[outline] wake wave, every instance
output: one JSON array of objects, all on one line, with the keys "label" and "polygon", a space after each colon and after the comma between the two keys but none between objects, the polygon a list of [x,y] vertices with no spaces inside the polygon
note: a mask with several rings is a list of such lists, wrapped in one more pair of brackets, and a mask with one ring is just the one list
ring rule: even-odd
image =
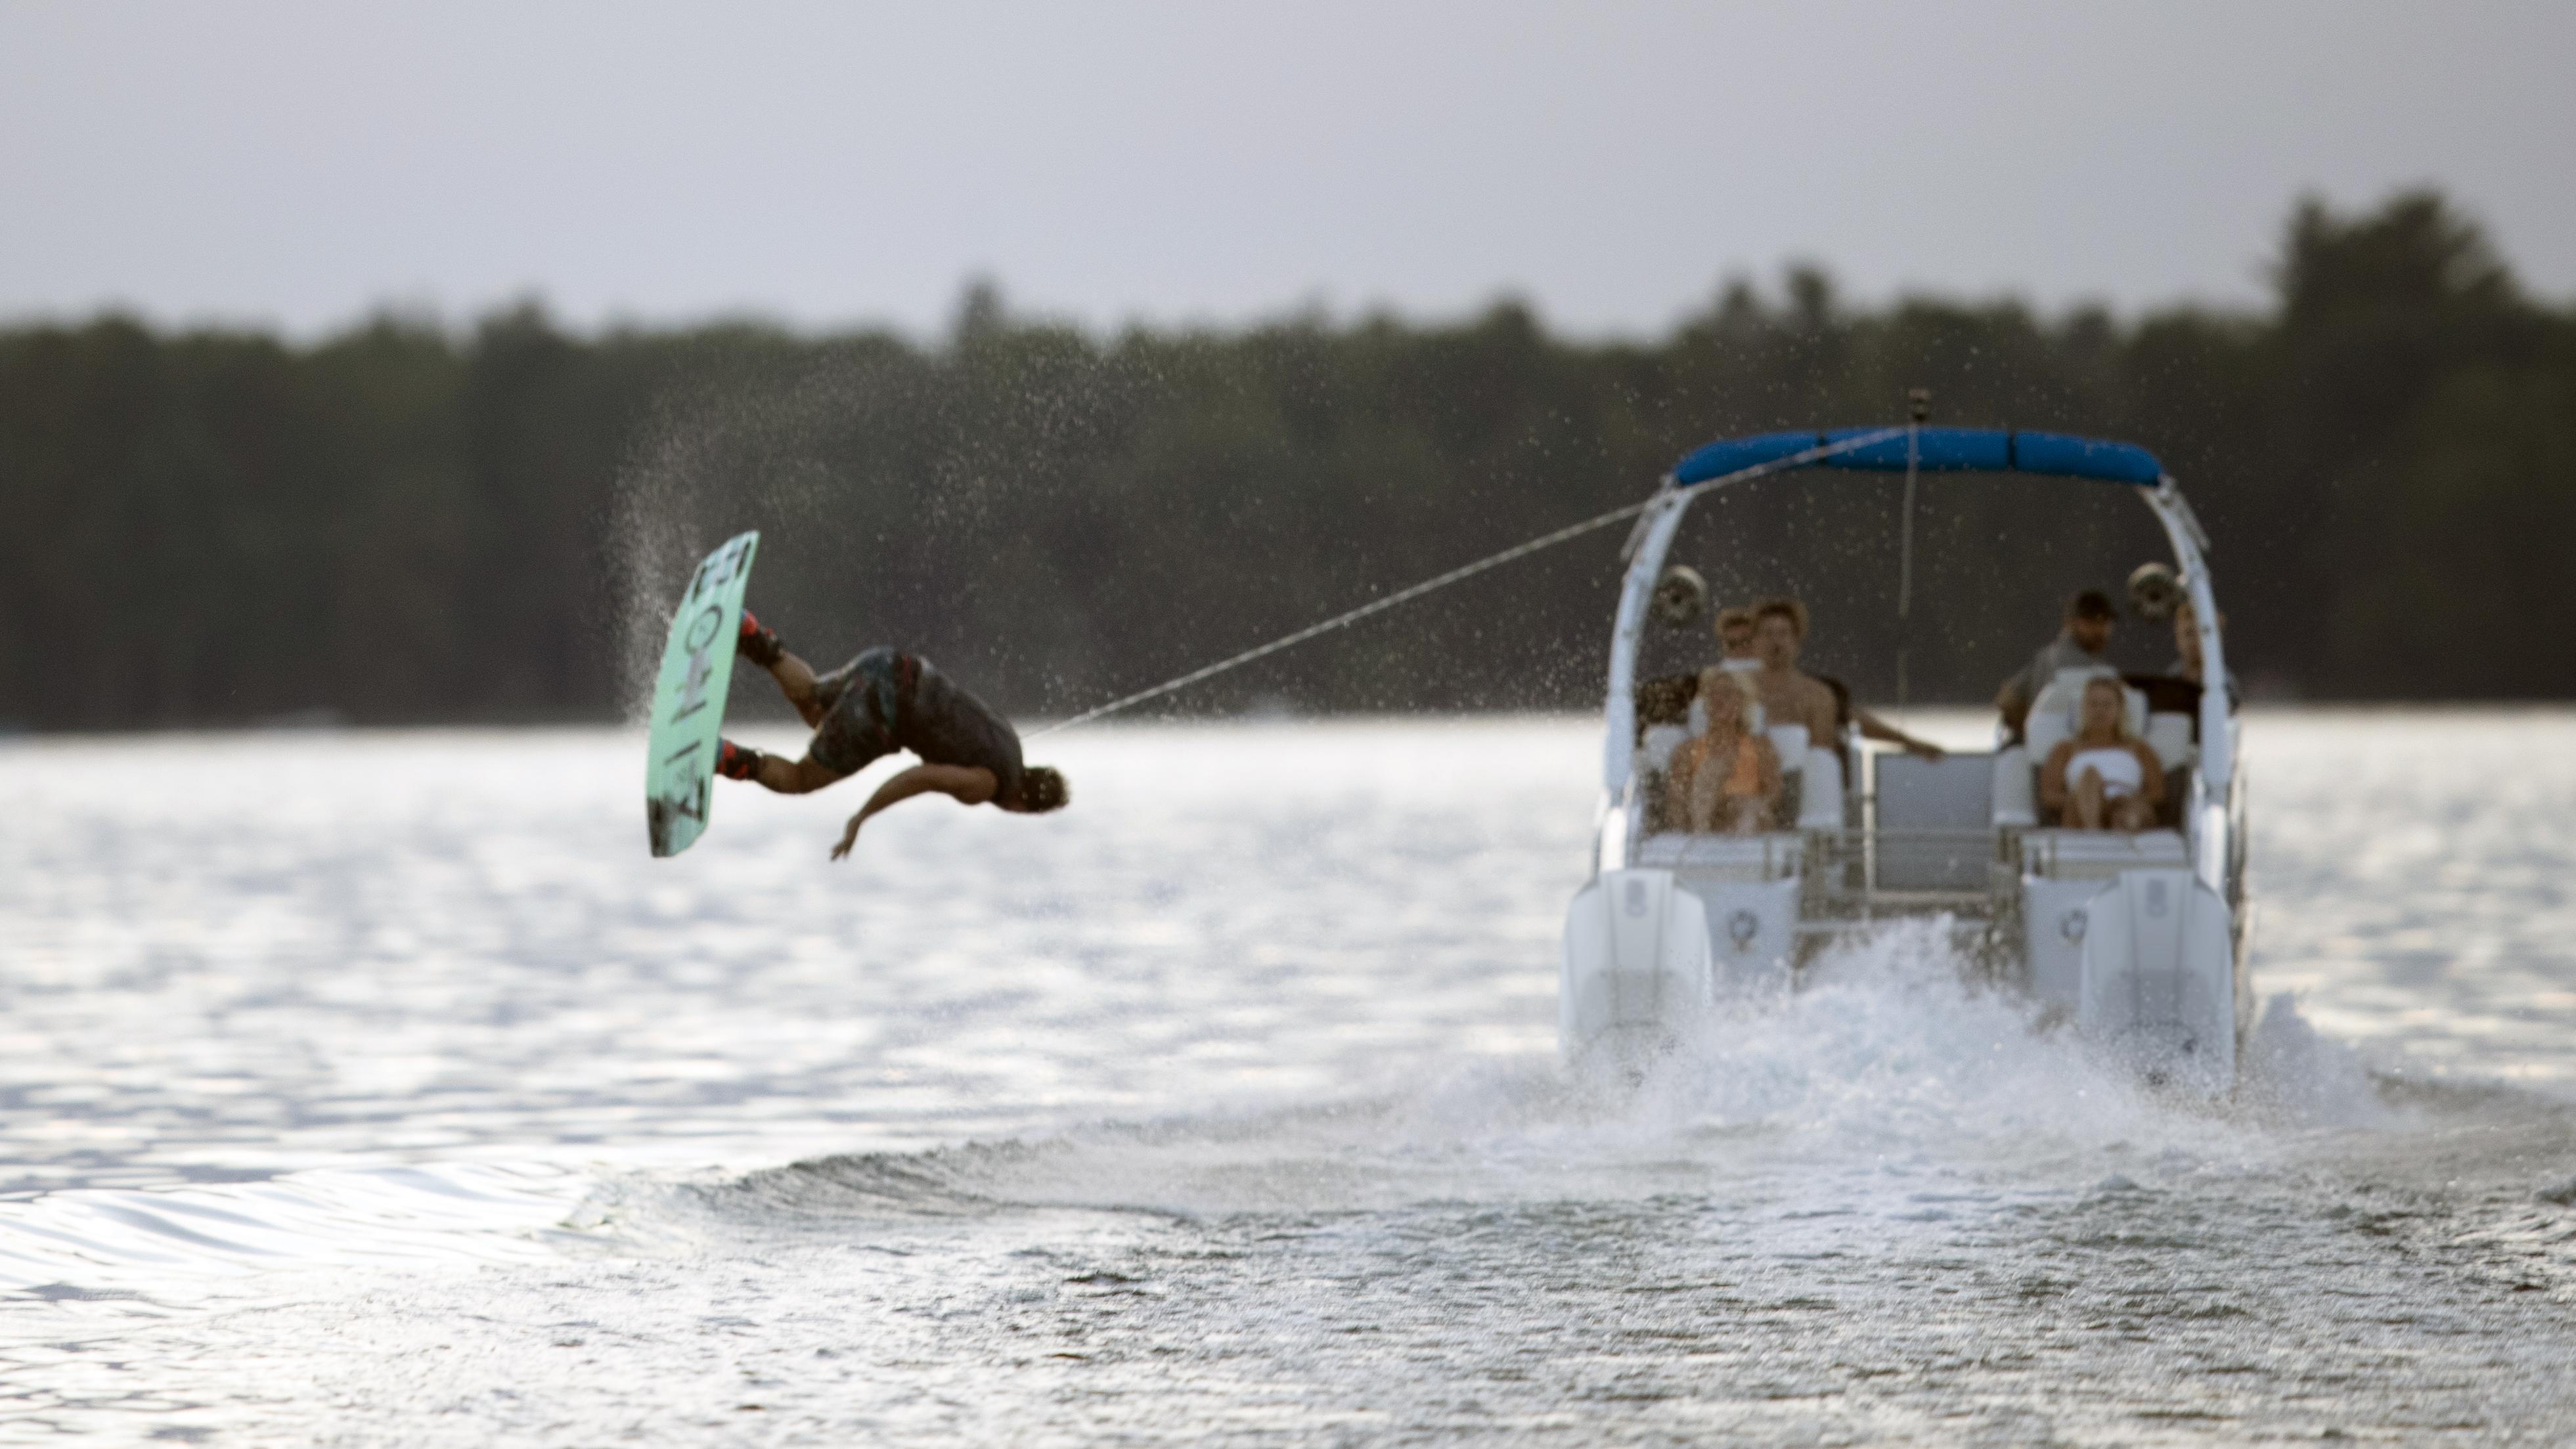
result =
[{"label": "wake wave", "polygon": [[64,1304],[186,1297],[187,1286],[285,1268],[546,1261],[574,1243],[638,1250],[693,1243],[700,1227],[806,1225],[837,1232],[870,1220],[928,1225],[1055,1209],[1205,1216],[1363,1212],[1433,1203],[1607,1202],[1721,1196],[1866,1198],[1884,1180],[1918,1193],[1926,1176],[2008,1186],[2097,1188],[2147,1164],[2265,1165],[2313,1130],[2371,1129],[2401,1118],[2351,1051],[2317,1034],[2286,998],[2273,1001],[2250,1047],[2246,1083],[2232,1102],[2209,1104],[2159,1095],[2012,994],[1977,987],[1936,925],[1900,927],[1820,963],[1794,997],[1733,1007],[1639,1081],[1587,1081],[1548,1056],[1462,1058],[1348,1099],[1261,1104],[919,1151],[845,1155],[676,1184],[639,1173],[605,1179],[559,1167],[459,1164],[311,1171],[256,1182],[146,1190],[74,1190],[0,1205],[0,1298]]},{"label": "wake wave", "polygon": [[2233,1099],[2216,1104],[2150,1090],[2128,1069],[2013,993],[1977,986],[1938,923],[1904,924],[1819,962],[1796,995],[1729,1008],[1638,1080],[1568,1075],[1552,1057],[1460,1059],[1403,1084],[1337,1101],[1259,1105],[913,1153],[855,1155],[802,1162],[702,1187],[698,1201],[720,1215],[818,1220],[954,1218],[1062,1207],[1196,1215],[1364,1211],[1425,1202],[1605,1199],[1787,1189],[1782,1185],[1850,1180],[1899,1169],[2033,1183],[2105,1181],[2105,1165],[2188,1162],[2230,1169],[2278,1161],[2316,1129],[2374,1128],[2395,1119],[2354,1053],[2316,1034],[2286,997],[2272,1002],[2248,1050],[2246,1078]]},{"label": "wake wave", "polygon": [[[0,1303],[129,1305],[143,1313],[231,1281],[283,1269],[373,1268],[430,1262],[529,1262],[553,1258],[548,1232],[572,1214],[591,1188],[586,1176],[553,1167],[477,1164],[313,1170],[255,1182],[140,1190],[75,1189],[0,1205]],[[0,1323],[38,1333],[53,1331],[10,1315]]]}]

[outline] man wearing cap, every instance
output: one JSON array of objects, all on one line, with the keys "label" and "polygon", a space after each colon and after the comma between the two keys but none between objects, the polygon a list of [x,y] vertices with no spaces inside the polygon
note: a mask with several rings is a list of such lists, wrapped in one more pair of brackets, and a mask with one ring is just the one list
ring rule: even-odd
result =
[{"label": "man wearing cap", "polygon": [[2057,637],[2037,652],[2027,667],[2006,679],[1994,700],[2010,736],[2020,739],[2029,709],[2041,691],[2064,669],[2109,667],[2106,652],[2118,614],[2107,595],[2096,589],[2086,589],[2072,596],[2065,607],[2063,625]]}]

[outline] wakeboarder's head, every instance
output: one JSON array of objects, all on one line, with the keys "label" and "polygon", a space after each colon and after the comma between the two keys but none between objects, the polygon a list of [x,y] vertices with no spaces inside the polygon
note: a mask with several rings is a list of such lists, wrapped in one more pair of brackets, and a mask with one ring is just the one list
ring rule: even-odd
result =
[{"label": "wakeboarder's head", "polygon": [[1048,813],[1062,808],[1069,803],[1069,787],[1060,771],[1048,766],[1027,766],[1022,770],[1017,809],[1023,813]]}]

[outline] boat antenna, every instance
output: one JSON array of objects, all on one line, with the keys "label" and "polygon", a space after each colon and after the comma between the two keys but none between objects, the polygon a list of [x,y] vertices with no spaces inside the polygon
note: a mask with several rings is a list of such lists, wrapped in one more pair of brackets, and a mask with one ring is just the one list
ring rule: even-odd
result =
[{"label": "boat antenna", "polygon": [[1067,730],[1181,689],[1421,597],[1491,569],[1661,507],[1670,507],[1681,496],[1815,464],[1828,458],[1891,441],[1902,430],[1890,427],[1850,436],[1687,485],[1675,485],[1670,478],[1650,497],[1551,531],[1151,687],[1112,700],[1023,736],[1026,741]]},{"label": "boat antenna", "polygon": [[1931,391],[1917,386],[1908,390],[1909,421],[1906,427],[1907,459],[1900,528],[1900,574],[1897,610],[1899,641],[1897,664],[1897,701],[1900,723],[1904,722],[1909,696],[1910,604],[1919,459],[1919,431],[1931,415]]}]

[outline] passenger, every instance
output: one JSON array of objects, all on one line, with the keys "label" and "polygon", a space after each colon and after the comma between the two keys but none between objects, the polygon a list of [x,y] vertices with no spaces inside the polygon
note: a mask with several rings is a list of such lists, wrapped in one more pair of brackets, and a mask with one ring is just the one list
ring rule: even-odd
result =
[{"label": "passenger", "polygon": [[2056,813],[2063,828],[2133,832],[2153,826],[2165,792],[2164,773],[2155,753],[2127,730],[2127,693],[2118,679],[2106,676],[2088,681],[2081,701],[2081,730],[2053,748],[2040,773],[2039,788],[2042,807]]},{"label": "passenger", "polygon": [[1725,608],[1716,615],[1714,632],[1722,647],[1722,657],[1718,667],[1731,671],[1751,672],[1761,668],[1761,660],[1756,643],[1756,618],[1753,608],[1738,605]]},{"label": "passenger", "polygon": [[2010,739],[2022,739],[2028,712],[2040,693],[2063,669],[2109,667],[2105,655],[2118,616],[2107,594],[2089,588],[2074,595],[2066,605],[2060,635],[2038,651],[2029,664],[2003,682],[1995,701]]},{"label": "passenger", "polygon": [[1751,675],[1770,726],[1804,726],[1812,745],[1832,749],[1839,737],[1839,705],[1832,688],[1797,668],[1809,617],[1803,603],[1786,597],[1764,600],[1754,607],[1756,648],[1761,667]]},{"label": "passenger", "polygon": [[[1763,667],[1754,676],[1768,722],[1773,726],[1790,724],[1803,725],[1813,746],[1838,749],[1845,698],[1831,683],[1797,669],[1809,618],[1801,601],[1775,597],[1756,606],[1756,640]],[[1915,737],[1854,705],[1849,710],[1863,737],[1896,744],[1913,754],[1934,760],[1944,757],[1940,747]]]},{"label": "passenger", "polygon": [[[2205,664],[2194,606],[2186,599],[2177,606],[2174,616],[2174,635],[2177,657],[2167,672],[2170,676],[2205,686]],[[2231,707],[2238,703],[2238,694],[2232,674],[2226,684]],[[2220,627],[2224,629],[2225,619],[2222,612],[2219,619]]]},{"label": "passenger", "polygon": [[1714,666],[1702,671],[1698,689],[1708,720],[1706,729],[1675,751],[1668,773],[1666,815],[1694,833],[1754,834],[1769,827],[1783,788],[1780,760],[1771,742],[1751,726],[1755,692],[1747,674]]}]

